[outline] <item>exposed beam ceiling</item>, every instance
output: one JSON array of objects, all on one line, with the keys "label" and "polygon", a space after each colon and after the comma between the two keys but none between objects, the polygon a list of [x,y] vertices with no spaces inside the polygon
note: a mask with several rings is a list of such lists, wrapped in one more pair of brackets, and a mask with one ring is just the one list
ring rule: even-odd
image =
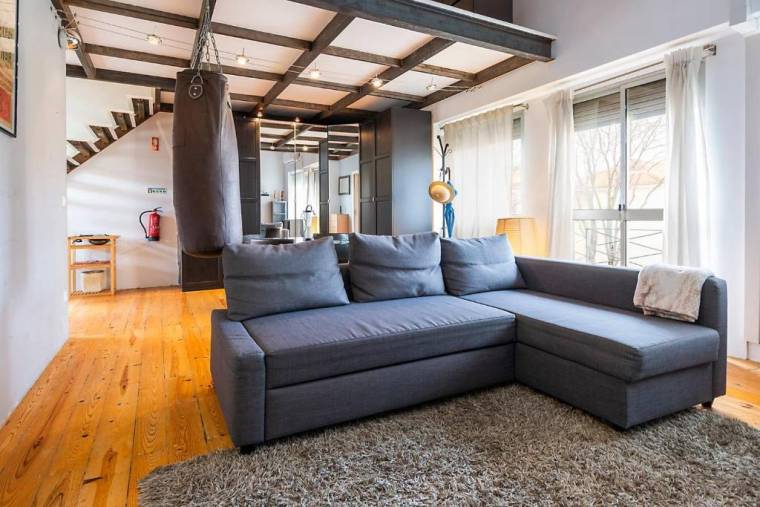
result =
[{"label": "exposed beam ceiling", "polygon": [[[186,59],[150,53],[92,44],[85,44],[85,51],[89,54],[125,59],[182,68],[189,67],[190,61]],[[222,70],[226,74],[278,82],[284,78],[280,74],[242,67],[222,65]],[[350,85],[306,78],[296,78],[292,83],[304,86],[348,92],[353,93],[358,91],[360,87]],[[381,89],[373,89],[370,95],[412,102],[421,102],[425,97],[388,91]]]},{"label": "exposed beam ceiling", "polygon": [[509,53],[534,60],[547,61],[551,59],[552,37],[505,22],[427,0],[290,0],[295,2],[406,29],[476,46]]},{"label": "exposed beam ceiling", "polygon": [[[197,29],[199,20],[195,18],[127,4],[109,0],[66,0],[68,4],[89,9],[186,28]],[[246,40],[306,51],[310,50],[312,46],[311,41],[220,23],[212,22],[212,31],[216,34],[228,36]],[[323,50],[322,54],[393,67],[400,67],[402,63],[401,59],[333,46],[328,46]],[[473,74],[431,65],[421,64],[412,70],[423,73],[462,80],[471,79]]]},{"label": "exposed beam ceiling", "polygon": [[65,4],[63,0],[51,0],[52,5],[57,12],[64,26],[72,29],[76,31],[81,41],[75,52],[88,78],[94,78],[96,71],[95,67],[90,57],[85,48],[84,41],[78,29],[74,15],[69,6]]},{"label": "exposed beam ceiling", "polygon": [[[97,69],[95,80],[158,88],[164,91],[174,92],[176,83],[175,79],[105,69]],[[326,105],[283,99],[275,99],[271,104],[278,106],[318,111],[327,111],[330,106]],[[230,93],[231,100],[260,104],[264,97],[244,94]],[[74,65],[67,65],[66,77],[85,78],[86,75],[82,67]],[[371,117],[375,112],[355,109],[349,109],[343,112],[360,117]]]},{"label": "exposed beam ceiling", "polygon": [[[390,67],[377,76],[384,82],[387,82],[397,78],[426,60],[437,54],[453,44],[453,42],[443,39],[435,38],[413,52],[404,59],[401,66],[397,67]],[[366,82],[359,90],[344,97],[331,106],[329,110],[322,113],[316,118],[322,120],[337,112],[346,108],[363,97],[370,94],[375,88],[370,82]]]},{"label": "exposed beam ceiling", "polygon": [[[253,111],[269,109],[266,117],[280,119],[289,114],[301,116],[307,123],[298,128],[298,135],[314,128],[313,123],[349,123],[374,115],[373,111],[353,109],[349,106],[369,95],[407,103],[407,107],[420,109],[516,69],[532,61],[551,59],[552,37],[531,30],[428,0],[290,0],[294,2],[333,11],[337,13],[313,41],[214,22],[210,22],[216,34],[298,50],[302,52],[284,74],[242,66],[223,65],[223,72],[229,75],[274,82],[268,90],[259,83],[251,87],[257,95],[232,93],[232,100],[253,104]],[[180,68],[187,68],[192,60],[127,49],[83,43],[77,52],[83,67],[67,65],[67,75],[147,86],[166,91],[174,91],[174,79],[151,75],[95,68],[89,55],[112,57]],[[436,36],[431,40],[402,59],[331,45],[356,16],[361,18]],[[313,64],[319,54],[365,62],[385,67],[377,76],[386,84],[411,71],[446,77],[449,84],[425,97],[406,92],[419,90],[419,77],[410,76],[396,87],[397,91],[372,86],[370,81],[358,85],[357,80],[341,83],[299,76]],[[207,12],[203,7],[197,18],[111,0],[50,0],[71,23],[76,21],[69,5],[132,18],[195,30],[196,35],[192,51],[197,52],[199,45],[199,29]],[[498,61],[498,57],[480,55],[483,62],[478,72],[455,70],[432,64],[431,58],[456,42],[493,49],[514,55],[482,70],[487,61]],[[290,84],[338,91],[347,94],[329,106],[322,98],[311,102],[280,98],[281,94],[290,92]],[[292,139],[293,131],[277,141],[278,147]],[[440,57],[439,61],[450,61],[455,52]],[[281,114],[273,108],[288,108],[292,110]],[[219,0],[208,0],[211,10]],[[313,118],[305,111],[316,111]],[[470,47],[475,52],[484,50]],[[357,34],[348,35],[348,41]]]},{"label": "exposed beam ceiling", "polygon": [[266,93],[260,107],[265,107],[272,103],[285,89],[290,84],[294,81],[303,70],[310,66],[326,47],[328,47],[332,42],[351,22],[354,18],[351,16],[338,13],[319,34],[312,43],[310,49],[303,52],[292,65],[290,71],[286,72],[282,80],[279,81]]}]

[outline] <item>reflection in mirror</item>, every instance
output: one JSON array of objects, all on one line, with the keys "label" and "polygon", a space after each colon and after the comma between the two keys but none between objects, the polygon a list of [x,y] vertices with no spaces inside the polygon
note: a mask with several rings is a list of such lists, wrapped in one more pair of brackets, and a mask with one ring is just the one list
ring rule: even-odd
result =
[{"label": "reflection in mirror", "polygon": [[[268,237],[310,238],[321,233],[336,234],[353,232],[358,222],[355,187],[358,183],[358,125],[326,126],[268,120],[261,120],[261,236]],[[342,176],[346,179],[340,192],[339,180]],[[329,152],[320,156],[320,145]],[[320,175],[320,158],[324,166]]]}]

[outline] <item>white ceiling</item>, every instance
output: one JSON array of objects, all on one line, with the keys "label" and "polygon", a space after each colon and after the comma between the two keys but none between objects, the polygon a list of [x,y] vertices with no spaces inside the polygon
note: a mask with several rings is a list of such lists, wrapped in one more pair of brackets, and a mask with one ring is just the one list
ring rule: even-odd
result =
[{"label": "white ceiling", "polygon": [[[189,59],[196,30],[184,28],[76,7],[72,7],[85,43]],[[301,54],[301,50],[218,35],[216,41],[223,65],[238,66],[235,56],[243,52],[253,60],[243,67],[282,75],[288,72],[300,72],[301,77],[310,78],[310,71],[316,67],[320,73],[320,80],[360,87],[385,70],[386,66],[321,54],[307,69],[290,67]],[[331,12],[284,0],[218,0],[212,20],[216,22],[310,41],[314,39],[335,15]],[[402,59],[432,39],[430,35],[356,18],[333,42],[334,46]],[[424,63],[470,73],[476,73],[507,58],[508,54],[460,43],[456,43]],[[427,87],[433,82],[439,89],[455,83],[456,79],[411,71],[384,85],[383,89],[422,97],[432,93]],[[91,57],[96,68],[173,78],[180,68],[94,54]],[[348,92],[291,84],[278,97],[282,99],[328,105],[340,100]],[[200,13],[201,0],[119,0],[120,2],[198,18]],[[264,97],[275,81],[228,75],[231,92]],[[353,104],[351,108],[379,111],[406,102],[368,95]],[[162,44],[152,45],[146,41],[147,34],[155,34],[162,38]],[[254,106],[250,103],[234,102],[235,109],[249,110]],[[78,65],[79,61],[73,52],[69,50],[66,63]],[[316,111],[294,109],[292,114],[314,115]],[[170,94],[161,94],[169,100]]]}]

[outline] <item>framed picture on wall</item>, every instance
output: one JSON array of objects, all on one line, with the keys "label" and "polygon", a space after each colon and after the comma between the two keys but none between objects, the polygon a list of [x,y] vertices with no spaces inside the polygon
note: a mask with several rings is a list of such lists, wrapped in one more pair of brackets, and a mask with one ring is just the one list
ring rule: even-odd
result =
[{"label": "framed picture on wall", "polygon": [[350,195],[351,193],[350,176],[339,177],[338,184],[338,195]]},{"label": "framed picture on wall", "polygon": [[0,5],[0,128],[4,133],[16,137],[17,123],[16,115],[17,111],[17,64],[18,42],[18,0],[1,0]]}]

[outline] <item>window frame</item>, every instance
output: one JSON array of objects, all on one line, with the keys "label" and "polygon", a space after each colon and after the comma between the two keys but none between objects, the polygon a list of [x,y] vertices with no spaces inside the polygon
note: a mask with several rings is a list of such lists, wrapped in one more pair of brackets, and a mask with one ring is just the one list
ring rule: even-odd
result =
[{"label": "window frame", "polygon": [[581,209],[573,208],[572,221],[597,220],[615,221],[619,223],[620,235],[620,266],[629,266],[628,251],[628,222],[664,221],[664,208],[646,208],[628,209],[628,182],[629,172],[628,147],[629,143],[628,132],[628,108],[627,91],[632,88],[665,79],[665,72],[661,70],[647,75],[622,81],[584,93],[574,96],[573,105],[615,93],[619,93],[621,126],[620,141],[620,172],[617,209]]}]

